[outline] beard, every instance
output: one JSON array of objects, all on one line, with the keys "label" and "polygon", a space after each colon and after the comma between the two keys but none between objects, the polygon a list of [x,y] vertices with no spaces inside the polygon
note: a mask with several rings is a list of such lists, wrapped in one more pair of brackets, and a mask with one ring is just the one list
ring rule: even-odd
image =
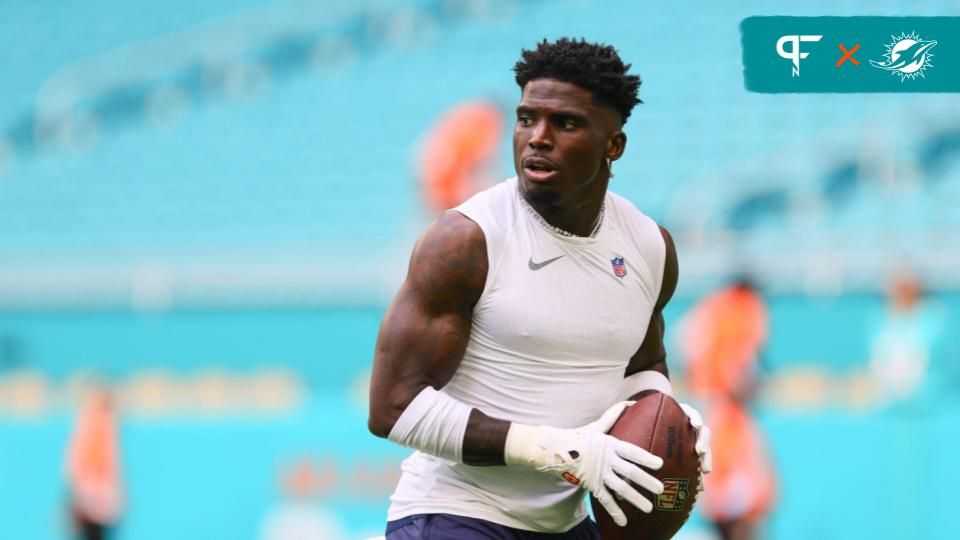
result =
[{"label": "beard", "polygon": [[554,191],[537,186],[532,189],[528,189],[524,194],[526,199],[532,205],[541,206],[552,206],[558,203],[561,198],[560,194]]}]

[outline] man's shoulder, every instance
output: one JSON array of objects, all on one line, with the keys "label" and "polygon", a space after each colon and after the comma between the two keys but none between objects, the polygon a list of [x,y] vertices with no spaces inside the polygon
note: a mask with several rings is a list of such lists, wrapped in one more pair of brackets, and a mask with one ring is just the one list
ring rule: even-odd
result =
[{"label": "man's shoulder", "polygon": [[450,210],[443,214],[427,228],[416,245],[410,264],[407,281],[415,292],[435,308],[455,308],[472,307],[483,290],[488,267],[484,232],[475,222],[460,213]]},{"label": "man's shoulder", "polygon": [[608,204],[611,204],[620,212],[633,215],[646,217],[646,214],[630,200],[614,191],[608,190],[607,195]]},{"label": "man's shoulder", "polygon": [[509,203],[516,190],[516,177],[511,177],[489,187],[476,193],[453,209],[460,211],[469,211],[475,208],[497,206],[501,206]]},{"label": "man's shoulder", "polygon": [[422,237],[420,243],[429,246],[440,246],[444,252],[449,251],[457,247],[484,246],[484,233],[482,229],[474,220],[460,212],[453,210],[449,210],[442,214],[427,228]]},{"label": "man's shoulder", "polygon": [[516,178],[513,177],[477,193],[464,202],[440,215],[426,230],[420,241],[432,243],[464,242],[482,245],[485,234],[489,234],[494,226],[502,226],[504,218],[510,218],[509,201],[516,187]]},{"label": "man's shoulder", "polygon": [[640,210],[630,201],[621,195],[608,191],[608,204],[613,207],[612,212],[619,228],[625,236],[631,240],[643,256],[642,260],[646,264],[659,292],[657,296],[656,305],[658,309],[662,309],[672,296],[677,284],[678,274],[678,263],[676,250],[672,237],[666,229]]},{"label": "man's shoulder", "polygon": [[452,209],[475,222],[483,231],[489,240],[495,241],[506,233],[517,216],[518,200],[516,182],[516,178],[512,177],[478,193],[460,205]]},{"label": "man's shoulder", "polygon": [[649,262],[653,263],[653,270],[658,270],[659,264],[655,261],[663,261],[667,266],[667,271],[671,271],[671,266],[675,265],[676,257],[674,243],[668,231],[626,198],[613,192],[608,191],[608,204],[613,207],[611,212],[618,227],[626,236],[632,240],[641,252],[649,254],[657,254]]},{"label": "man's shoulder", "polygon": [[612,206],[612,211],[619,221],[623,221],[627,229],[636,232],[638,228],[650,231],[659,230],[659,226],[656,221],[641,210],[631,201],[625,197],[608,190],[607,195],[608,205]]}]

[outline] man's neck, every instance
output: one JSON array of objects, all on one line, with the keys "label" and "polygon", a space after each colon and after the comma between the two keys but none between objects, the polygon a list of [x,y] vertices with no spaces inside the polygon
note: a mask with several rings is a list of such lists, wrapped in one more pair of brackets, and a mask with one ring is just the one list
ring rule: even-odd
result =
[{"label": "man's neck", "polygon": [[578,237],[589,237],[593,233],[601,218],[601,213],[606,195],[607,179],[598,179],[585,190],[572,195],[571,199],[552,202],[532,200],[524,193],[520,193],[525,201],[551,226]]},{"label": "man's neck", "polygon": [[559,206],[526,201],[541,217],[547,223],[553,227],[571,235],[579,237],[589,237],[594,231],[599,222],[602,205],[602,198],[599,202],[589,201],[581,202],[575,206]]}]

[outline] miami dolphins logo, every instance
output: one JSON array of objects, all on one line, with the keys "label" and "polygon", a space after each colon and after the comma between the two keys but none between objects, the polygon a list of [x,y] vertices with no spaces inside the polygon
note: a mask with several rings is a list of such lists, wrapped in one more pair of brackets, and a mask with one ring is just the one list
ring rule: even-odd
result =
[{"label": "miami dolphins logo", "polygon": [[894,75],[899,75],[902,82],[907,79],[914,79],[918,77],[924,77],[923,72],[932,66],[931,60],[934,56],[930,51],[938,42],[922,40],[914,31],[909,34],[901,33],[900,37],[890,36],[894,40],[889,45],[885,45],[887,51],[884,55],[884,60],[879,62],[870,59],[870,64],[874,67],[890,71]]}]

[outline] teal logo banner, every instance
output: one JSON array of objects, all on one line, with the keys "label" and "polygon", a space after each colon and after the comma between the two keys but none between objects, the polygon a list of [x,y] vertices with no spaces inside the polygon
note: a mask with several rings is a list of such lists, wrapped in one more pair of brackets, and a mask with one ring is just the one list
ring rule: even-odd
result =
[{"label": "teal logo banner", "polygon": [[745,87],[751,92],[774,93],[930,92],[960,92],[960,17],[805,17],[757,16],[744,19],[740,24]]}]

